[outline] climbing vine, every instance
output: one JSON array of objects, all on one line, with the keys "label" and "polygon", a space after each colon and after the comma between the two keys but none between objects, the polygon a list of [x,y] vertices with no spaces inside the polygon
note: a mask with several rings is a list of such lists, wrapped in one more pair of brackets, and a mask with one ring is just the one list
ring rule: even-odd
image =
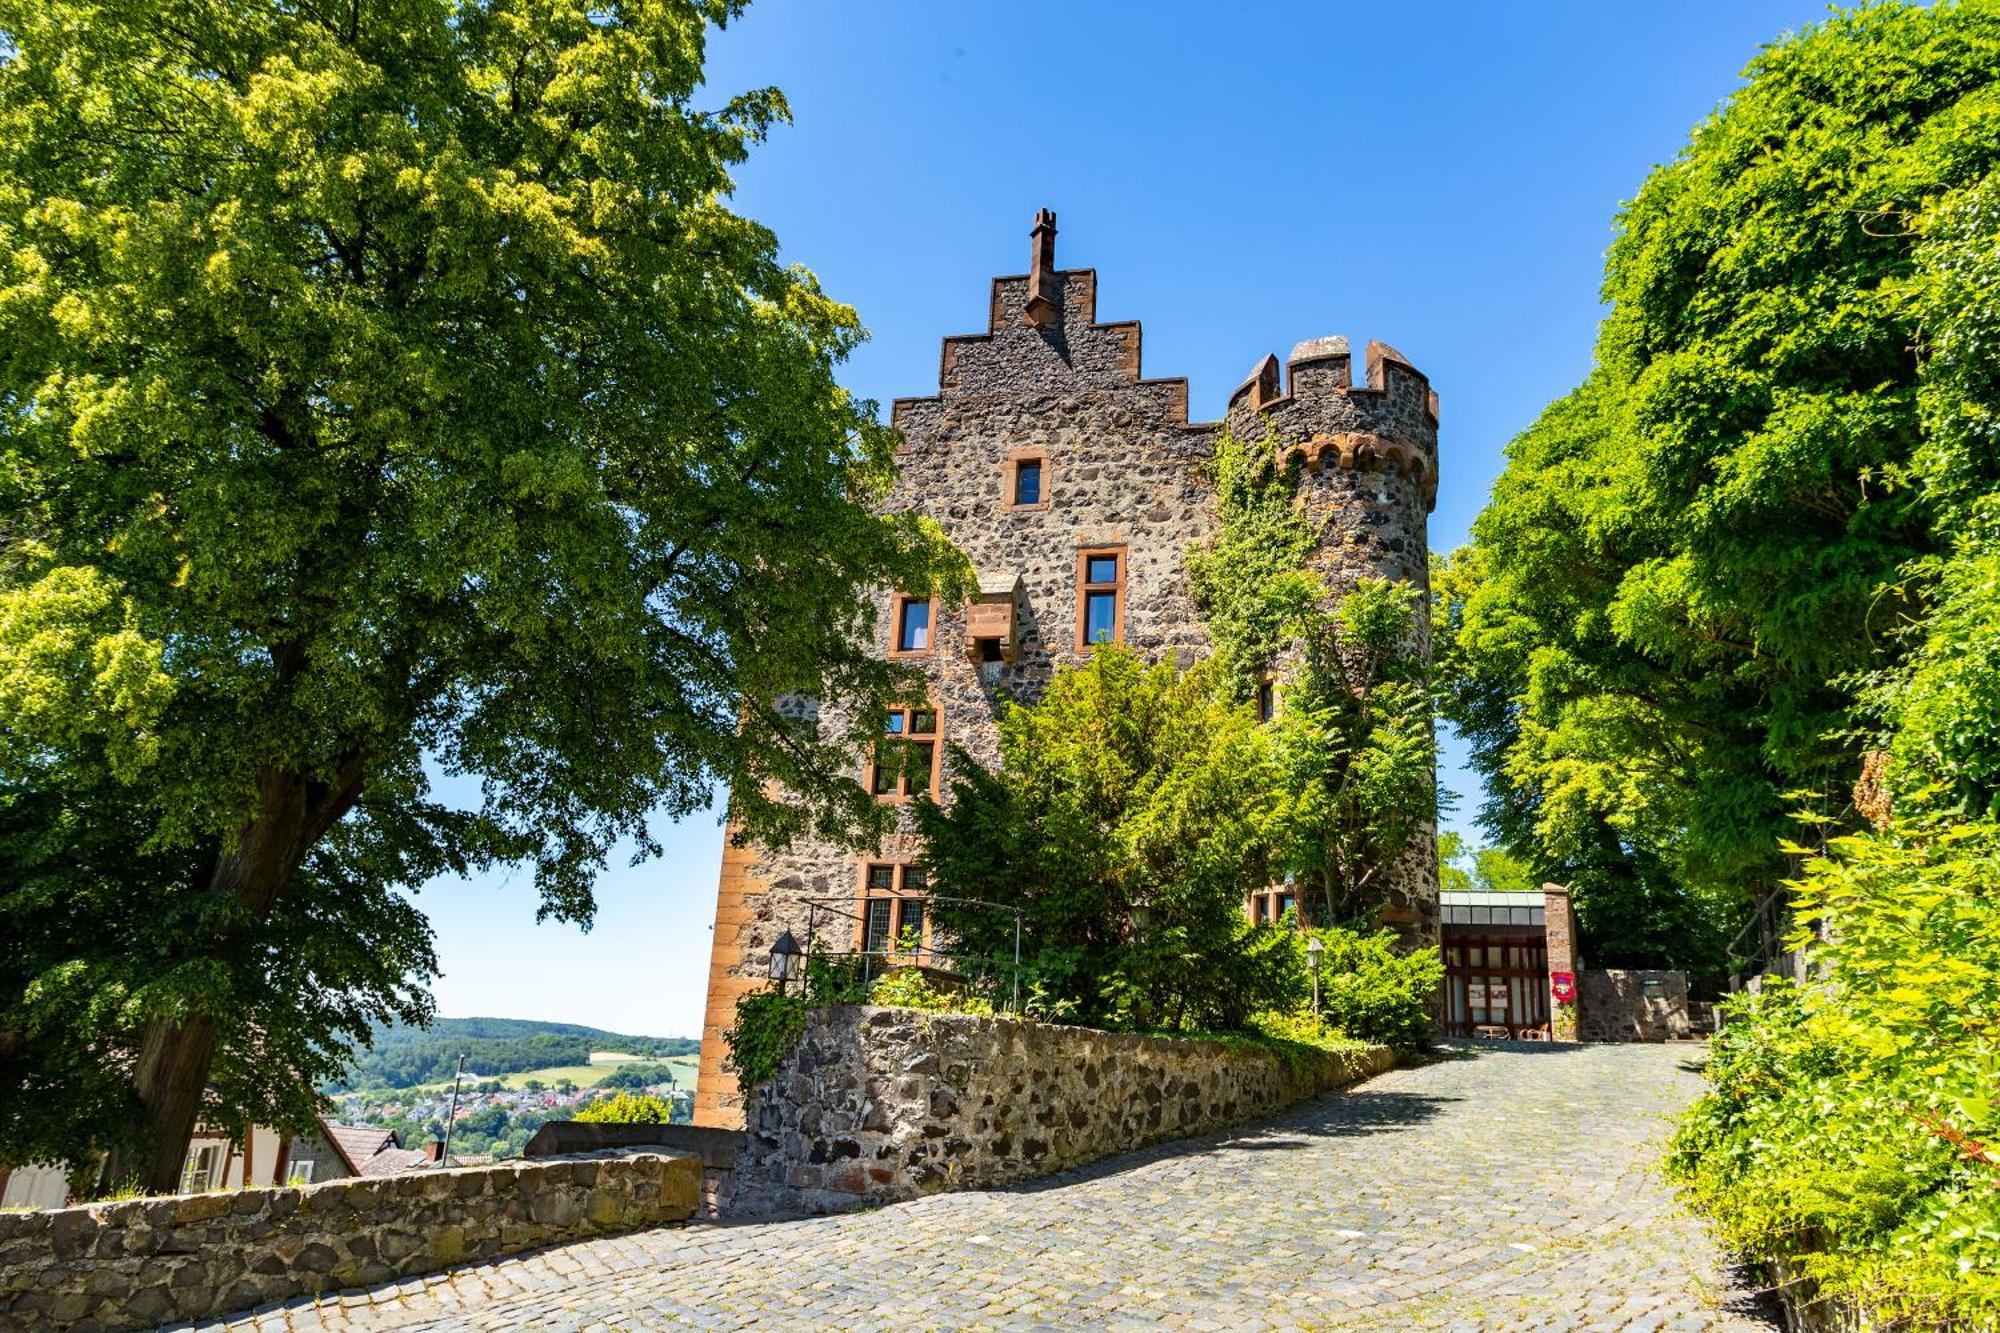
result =
[{"label": "climbing vine", "polygon": [[1218,512],[1216,535],[1188,552],[1191,585],[1233,698],[1253,698],[1263,682],[1282,676],[1282,704],[1271,721],[1279,792],[1278,865],[1303,887],[1309,913],[1325,923],[1351,919],[1378,901],[1396,862],[1436,817],[1435,758],[1429,666],[1416,646],[1422,591],[1405,583],[1365,577],[1336,599],[1308,564],[1318,534],[1297,500],[1298,468],[1280,463],[1274,440],[1251,445],[1226,432],[1217,443],[1211,470]]},{"label": "climbing vine", "polygon": [[1297,468],[1279,464],[1275,440],[1249,445],[1226,431],[1216,443],[1211,470],[1219,523],[1215,536],[1189,550],[1187,562],[1194,597],[1207,625],[1217,661],[1223,665],[1226,687],[1240,703],[1253,699],[1259,683],[1274,667],[1297,618],[1321,598],[1325,589],[1305,565],[1315,542],[1311,524],[1296,504]]}]

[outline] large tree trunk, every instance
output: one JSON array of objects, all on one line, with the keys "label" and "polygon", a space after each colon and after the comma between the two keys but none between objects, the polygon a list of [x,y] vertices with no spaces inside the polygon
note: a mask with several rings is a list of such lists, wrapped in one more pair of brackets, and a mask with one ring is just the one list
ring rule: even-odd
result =
[{"label": "large tree trunk", "polygon": [[[245,927],[265,920],[313,846],[352,807],[361,787],[362,763],[358,754],[343,764],[334,783],[314,781],[296,773],[268,768],[258,775],[259,811],[243,828],[234,846],[219,855],[208,892],[237,906],[232,923],[198,945],[201,955],[229,963],[241,947]],[[132,1082],[147,1124],[143,1148],[115,1150],[107,1159],[100,1185],[110,1191],[136,1183],[151,1195],[177,1191],[218,1040],[216,1015],[196,1012],[178,1019],[154,1019],[142,1036]]]}]

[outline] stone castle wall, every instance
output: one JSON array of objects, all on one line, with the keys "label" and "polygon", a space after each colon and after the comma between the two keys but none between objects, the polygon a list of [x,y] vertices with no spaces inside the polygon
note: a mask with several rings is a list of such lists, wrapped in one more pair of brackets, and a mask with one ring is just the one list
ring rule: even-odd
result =
[{"label": "stone castle wall", "polygon": [[812,1010],[801,1044],[774,1077],[752,1093],[750,1126],[735,1167],[736,1202],[744,1211],[839,1210],[861,1201],[904,1199],[946,1190],[987,1188],[1027,1180],[1129,1149],[1216,1130],[1389,1069],[1395,1056],[1384,1046],[1305,1056],[1296,1064],[1248,1043],[1142,1037],[1012,1019],[860,1007]]},{"label": "stone castle wall", "polygon": [[696,1211],[703,1173],[700,1156],[662,1152],[617,1153],[338,1180],[298,1187],[237,1189],[187,1196],[102,1203],[56,1210],[0,1213],[0,1327],[141,1328],[233,1312],[322,1291],[381,1282],[562,1241],[684,1221]]},{"label": "stone castle wall", "polygon": [[[1125,575],[1120,640],[1151,659],[1190,663],[1209,649],[1190,591],[1184,556],[1215,529],[1214,503],[1205,473],[1222,429],[1272,445],[1304,466],[1300,497],[1324,535],[1315,563],[1336,592],[1369,574],[1427,585],[1426,520],[1436,486],[1436,401],[1426,379],[1390,348],[1370,343],[1362,384],[1353,384],[1345,338],[1300,343],[1286,368],[1270,357],[1231,399],[1225,422],[1190,423],[1186,380],[1144,378],[1137,322],[1098,323],[1096,272],[1053,269],[1053,218],[1037,230],[1037,272],[992,281],[987,332],[944,340],[937,395],[896,401],[892,420],[902,433],[898,482],[886,506],[937,518],[988,587],[1018,583],[1016,639],[1008,661],[983,665],[969,652],[968,607],[937,606],[928,652],[902,659],[924,671],[942,727],[940,794],[953,781],[949,744],[988,765],[997,758],[996,716],[1006,700],[1034,702],[1059,668],[1081,661],[1078,552],[1100,548],[1120,551]],[[817,919],[820,942],[838,951],[858,947],[856,922],[806,907],[808,899],[860,899],[863,861],[913,863],[917,849],[905,830],[868,858],[806,838],[787,851],[730,846],[721,868],[695,1116],[701,1125],[740,1126],[744,1110],[723,1060],[737,997],[764,986],[770,945],[787,929],[803,942],[809,915]],[[1418,942],[1436,940],[1436,865],[1429,839],[1419,839],[1384,890],[1384,916]],[[1012,465],[1024,455],[1042,459],[1043,503],[1013,505]],[[883,591],[876,648],[890,653],[895,598]],[[1418,629],[1419,647],[1428,651],[1428,624]]]}]

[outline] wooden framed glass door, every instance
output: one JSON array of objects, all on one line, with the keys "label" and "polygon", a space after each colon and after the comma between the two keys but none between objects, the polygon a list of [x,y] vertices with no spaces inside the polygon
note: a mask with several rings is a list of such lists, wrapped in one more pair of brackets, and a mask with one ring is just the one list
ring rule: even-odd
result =
[{"label": "wooden framed glass door", "polygon": [[1442,946],[1447,975],[1441,1027],[1447,1035],[1471,1036],[1481,1028],[1504,1028],[1512,1037],[1531,1029],[1545,1029],[1549,1021],[1549,1005],[1546,942],[1541,931],[1483,931],[1478,933],[1447,930]]}]

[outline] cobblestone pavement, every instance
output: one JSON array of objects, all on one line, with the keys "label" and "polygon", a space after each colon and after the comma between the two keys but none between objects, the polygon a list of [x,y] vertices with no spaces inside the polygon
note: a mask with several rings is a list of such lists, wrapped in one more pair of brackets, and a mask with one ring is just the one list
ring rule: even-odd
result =
[{"label": "cobblestone pavement", "polygon": [[944,1195],[867,1212],[790,1222],[694,1227],[584,1242],[238,1318],[230,1328],[630,1329],[669,1326],[851,1329],[1064,1327],[1447,1329],[1769,1330],[1746,1289],[1653,1171],[1667,1117],[1697,1093],[1697,1047],[1631,1046],[1493,1047],[1386,1075],[1243,1130],[1121,1156],[1011,1191]]}]

